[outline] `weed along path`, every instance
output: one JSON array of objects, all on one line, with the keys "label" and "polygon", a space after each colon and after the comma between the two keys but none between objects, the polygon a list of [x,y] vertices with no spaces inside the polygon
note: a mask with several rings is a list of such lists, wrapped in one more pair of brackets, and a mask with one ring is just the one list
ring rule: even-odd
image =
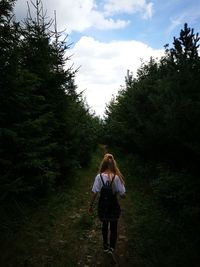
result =
[{"label": "weed along path", "polygon": [[[99,150],[93,157],[91,164],[87,169],[81,170],[73,186],[69,189],[64,190],[43,204],[25,224],[19,232],[15,235],[14,240],[6,241],[4,245],[1,249],[2,254],[0,263],[2,267],[73,267],[77,266],[86,267],[101,266],[103,267],[115,265],[110,255],[104,253],[102,248],[101,225],[97,217],[95,208],[92,216],[88,214],[88,208],[90,200],[90,195],[91,187],[98,169],[98,167],[103,155],[103,151]],[[122,212],[118,228],[119,232],[116,253],[117,264],[114,266],[133,266],[131,263],[128,248],[128,236],[124,213],[125,213],[129,202],[128,198],[125,200],[121,200]]]}]

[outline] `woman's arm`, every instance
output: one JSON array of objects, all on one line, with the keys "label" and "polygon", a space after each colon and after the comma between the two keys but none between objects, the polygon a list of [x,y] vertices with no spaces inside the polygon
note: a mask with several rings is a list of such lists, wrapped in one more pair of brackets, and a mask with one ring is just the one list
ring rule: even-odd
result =
[{"label": "woman's arm", "polygon": [[93,205],[97,196],[98,193],[96,193],[92,192],[92,194],[90,204],[88,211],[91,215],[93,212]]}]

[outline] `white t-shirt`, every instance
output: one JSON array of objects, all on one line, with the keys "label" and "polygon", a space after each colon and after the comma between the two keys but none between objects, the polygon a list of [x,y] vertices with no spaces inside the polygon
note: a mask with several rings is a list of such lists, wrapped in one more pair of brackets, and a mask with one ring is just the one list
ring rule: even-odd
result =
[{"label": "white t-shirt", "polygon": [[[118,194],[122,195],[126,192],[124,184],[122,183],[118,175],[115,175],[115,177],[113,183],[113,192],[116,193],[120,193]],[[99,173],[95,178],[94,184],[93,184],[92,188],[92,192],[96,193],[100,192],[103,185],[100,175]],[[108,175],[108,174],[103,173],[101,174],[104,182],[105,184],[108,181],[110,181]]]}]

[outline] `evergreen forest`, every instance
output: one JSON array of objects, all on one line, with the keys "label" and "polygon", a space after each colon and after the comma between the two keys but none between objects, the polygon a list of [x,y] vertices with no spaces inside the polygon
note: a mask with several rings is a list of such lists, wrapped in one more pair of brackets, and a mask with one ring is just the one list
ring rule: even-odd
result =
[{"label": "evergreen forest", "polygon": [[[13,11],[16,0],[0,0],[0,217],[0,228],[1,236],[0,247],[3,252],[0,261],[1,267],[45,267],[102,266],[84,262],[77,264],[68,243],[63,243],[63,254],[56,254],[51,261],[34,261],[30,254],[35,252],[36,244],[33,240],[28,241],[34,248],[26,253],[22,245],[17,246],[16,237],[20,231],[20,237],[32,218],[39,223],[43,210],[47,221],[40,227],[31,231],[36,235],[43,232],[47,236],[65,210],[75,209],[85,202],[86,210],[89,199],[90,186],[97,171],[99,162],[106,151],[114,154],[124,175],[127,189],[127,199],[124,204],[124,225],[128,239],[125,257],[126,266],[147,267],[199,267],[200,219],[200,179],[199,174],[200,156],[200,77],[199,34],[186,23],[180,31],[180,35],[174,38],[171,44],[164,45],[165,53],[161,59],[150,58],[148,62],[143,62],[135,75],[129,70],[119,93],[107,104],[103,120],[91,111],[82,93],[78,93],[76,82],[78,70],[73,68],[73,60],[69,51],[70,45],[67,38],[63,39],[63,34],[57,31],[56,19],[47,19],[40,0],[31,3],[36,15],[32,14],[30,6],[27,4],[27,17],[22,21],[16,21]],[[74,232],[92,229],[94,221],[86,211],[81,218],[77,215],[78,223],[74,223]],[[89,193],[83,195],[76,189],[79,185]],[[42,228],[48,223],[47,233]],[[99,147],[104,147],[104,151],[99,151]],[[71,235],[71,240],[77,239]]]}]

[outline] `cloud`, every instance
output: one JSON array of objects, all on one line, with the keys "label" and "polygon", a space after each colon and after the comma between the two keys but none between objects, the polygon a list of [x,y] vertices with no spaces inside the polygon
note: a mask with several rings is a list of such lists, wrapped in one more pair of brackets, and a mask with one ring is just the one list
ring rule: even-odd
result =
[{"label": "cloud", "polygon": [[102,13],[96,11],[92,11],[90,15],[91,17],[90,16],[91,23],[90,27],[96,27],[98,29],[102,30],[113,29],[117,29],[126,27],[130,22],[128,21],[122,20],[116,19],[118,20],[114,20],[111,18],[105,18]]},{"label": "cloud", "polygon": [[[127,20],[114,19],[112,16],[116,14],[121,14],[126,13],[131,14],[136,13],[140,13],[143,19],[148,19],[152,17],[153,6],[152,2],[147,3],[147,0],[107,0],[103,2],[103,0],[99,1],[91,0],[73,0],[75,1],[67,0],[43,0],[43,4],[44,10],[47,10],[47,13],[50,19],[54,16],[54,10],[56,10],[57,16],[57,24],[60,30],[66,29],[68,33],[75,31],[79,32],[83,32],[88,29],[93,27],[101,30],[114,29],[120,29],[126,27],[131,22]],[[15,10],[18,19],[24,19],[27,14],[27,0],[17,0]],[[99,8],[104,2],[103,9]],[[100,3],[99,6],[95,3]],[[29,7],[32,7],[31,3]],[[29,4],[31,1],[29,0]]]},{"label": "cloud", "polygon": [[167,31],[169,35],[169,33],[170,33],[175,29],[181,25],[183,25],[184,21],[184,15],[179,15],[178,17],[174,18],[170,18],[170,26],[169,26]]},{"label": "cloud", "polygon": [[146,19],[148,19],[152,17],[153,13],[153,3],[149,3],[145,6],[144,11],[143,18]]},{"label": "cloud", "polygon": [[[116,19],[116,20],[110,17],[105,16],[104,12],[100,11],[95,3],[95,0],[73,0],[75,1],[67,0],[69,1],[63,0],[50,0],[46,1],[43,1],[44,10],[48,10],[48,15],[51,19],[54,14],[54,10],[56,10],[57,16],[57,20],[59,28],[63,30],[67,28],[67,32],[70,33],[73,31],[82,32],[92,27],[103,30],[112,29],[117,29],[126,27],[129,23],[129,21]],[[15,10],[17,15],[17,18],[22,19],[26,17],[27,11],[27,0],[18,0],[16,4]]]},{"label": "cloud", "polygon": [[70,51],[74,55],[72,59],[76,67],[81,66],[76,77],[76,82],[78,86],[78,90],[81,91],[85,90],[84,94],[89,105],[97,114],[102,116],[106,105],[111,99],[113,95],[115,96],[120,88],[124,83],[125,78],[128,68],[134,75],[141,64],[141,59],[148,60],[151,56],[160,58],[164,54],[164,50],[155,50],[144,43],[132,40],[130,41],[114,41],[107,43],[98,41],[91,37],[83,36]]},{"label": "cloud", "polygon": [[146,0],[120,0],[122,1],[116,0],[107,0],[104,6],[105,13],[109,15],[120,13],[125,13],[130,14],[139,12],[143,14],[142,16],[144,19],[148,19],[152,17],[153,11],[153,4],[154,3],[150,2],[148,4]]},{"label": "cloud", "polygon": [[188,26],[197,24],[198,26],[198,20],[200,17],[200,9],[196,8],[197,7],[193,7],[191,8],[186,10],[181,13],[178,14],[172,17],[170,17],[170,24],[167,30],[168,35],[169,34],[179,27],[182,26],[187,22],[189,24]]}]

